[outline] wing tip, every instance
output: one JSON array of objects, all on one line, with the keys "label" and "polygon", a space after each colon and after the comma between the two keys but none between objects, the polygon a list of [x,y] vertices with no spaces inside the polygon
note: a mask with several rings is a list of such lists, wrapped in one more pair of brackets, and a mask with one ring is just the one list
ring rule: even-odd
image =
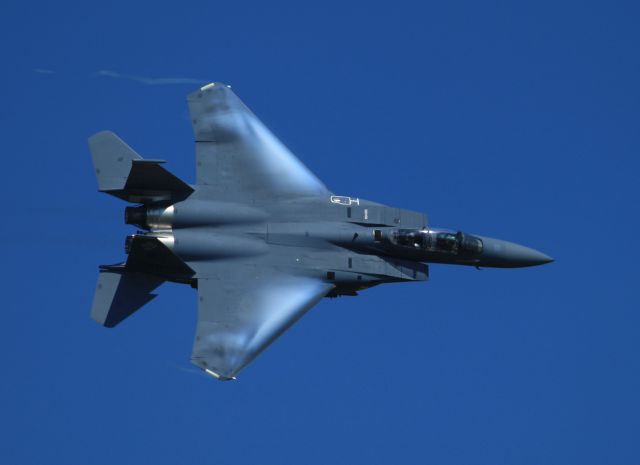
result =
[{"label": "wing tip", "polygon": [[222,82],[211,82],[204,85],[197,90],[188,95],[187,99],[190,101],[200,98],[206,93],[211,92],[215,90],[226,90],[231,91],[231,86],[226,84]]},{"label": "wing tip", "polygon": [[109,130],[102,130],[100,131],[95,133],[91,135],[88,139],[89,141],[98,140],[102,138],[107,137],[117,136],[113,131]]},{"label": "wing tip", "polygon": [[236,380],[236,376],[228,377],[215,372],[214,371],[207,368],[203,370],[211,376],[212,376],[218,380],[223,381],[227,381]]}]

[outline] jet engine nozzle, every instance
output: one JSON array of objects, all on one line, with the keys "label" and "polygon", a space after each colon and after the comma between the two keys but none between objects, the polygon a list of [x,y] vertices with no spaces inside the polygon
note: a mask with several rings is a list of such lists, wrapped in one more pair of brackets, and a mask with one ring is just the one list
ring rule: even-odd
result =
[{"label": "jet engine nozzle", "polygon": [[146,229],[147,208],[144,206],[140,206],[136,207],[125,207],[124,218],[125,224],[135,225]]},{"label": "jet engine nozzle", "polygon": [[124,249],[126,254],[128,255],[131,251],[132,246],[135,235],[128,235],[125,240]]},{"label": "jet engine nozzle", "polygon": [[173,205],[165,206],[144,206],[128,207],[125,208],[125,224],[135,225],[145,229],[170,229],[173,222],[175,209]]}]

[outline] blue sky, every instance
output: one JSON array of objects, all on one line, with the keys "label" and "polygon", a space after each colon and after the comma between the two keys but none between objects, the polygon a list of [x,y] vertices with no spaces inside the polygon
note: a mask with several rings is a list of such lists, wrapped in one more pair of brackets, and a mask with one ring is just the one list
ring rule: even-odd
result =
[{"label": "blue sky", "polygon": [[[315,2],[28,2],[5,1],[0,8],[3,162],[1,239],[3,243],[0,406],[1,464],[133,464],[232,463],[319,464],[637,464],[640,460],[639,300],[637,290],[640,67],[638,9],[634,2]],[[111,128],[144,156],[169,160],[167,168],[189,182],[194,180],[193,142],[185,98],[200,82],[225,81],[284,142],[334,191],[428,213],[432,226],[450,227],[527,244],[557,258],[553,265],[523,270],[484,270],[433,265],[429,283],[387,285],[351,298],[325,299],[233,383],[219,383],[197,373],[188,363],[195,323],[196,294],[190,288],[166,284],[157,299],[113,331],[100,327],[88,317],[99,264],[123,260],[123,239],[131,230],[122,221],[123,202],[98,193],[85,139],[96,131]]]}]

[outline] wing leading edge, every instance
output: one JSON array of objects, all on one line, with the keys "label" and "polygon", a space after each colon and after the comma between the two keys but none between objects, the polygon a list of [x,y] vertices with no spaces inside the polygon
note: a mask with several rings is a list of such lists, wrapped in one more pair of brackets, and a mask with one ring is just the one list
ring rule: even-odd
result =
[{"label": "wing leading edge", "polygon": [[196,144],[197,185],[208,186],[209,192],[218,199],[231,198],[254,198],[325,195],[330,193],[324,185],[294,154],[290,152],[226,85],[219,83],[212,83],[189,95],[188,102]]},{"label": "wing leading edge", "polygon": [[333,288],[332,284],[311,278],[294,276],[252,266],[230,265],[218,275],[198,280],[198,321],[191,361],[216,378],[224,380],[234,379],[237,373],[247,365],[300,318]]}]

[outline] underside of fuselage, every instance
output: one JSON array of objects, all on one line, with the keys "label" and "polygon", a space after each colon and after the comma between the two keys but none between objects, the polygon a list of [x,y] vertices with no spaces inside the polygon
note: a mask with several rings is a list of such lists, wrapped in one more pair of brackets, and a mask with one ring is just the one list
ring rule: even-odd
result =
[{"label": "underside of fuselage", "polygon": [[535,250],[504,241],[456,231],[433,229],[428,225],[426,215],[348,196],[335,195],[294,154],[290,152],[225,84],[211,83],[190,94],[187,98],[195,142],[196,182],[190,186],[164,168],[162,160],[144,159],[113,133],[105,130],[88,139],[99,190],[133,204],[125,209],[125,222],[140,229],[125,239],[126,262],[101,267],[92,308],[92,317],[105,326],[114,327],[155,297],[155,290],[166,281],[191,285],[198,293],[198,316],[191,361],[205,372],[221,380],[231,379],[324,297],[351,295],[382,283],[424,281],[429,278],[429,263],[495,267],[519,267],[547,263],[551,258]]}]

